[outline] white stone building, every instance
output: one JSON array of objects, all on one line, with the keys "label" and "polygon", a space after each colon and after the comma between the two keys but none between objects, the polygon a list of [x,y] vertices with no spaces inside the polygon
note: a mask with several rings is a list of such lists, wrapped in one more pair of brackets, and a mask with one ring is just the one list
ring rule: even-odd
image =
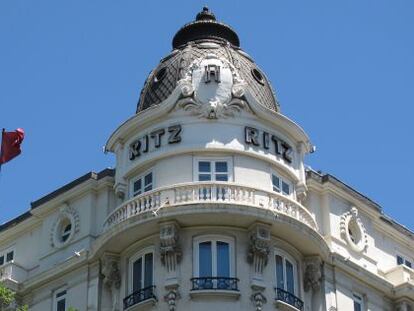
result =
[{"label": "white stone building", "polygon": [[28,304],[31,311],[63,311],[72,306],[80,311],[143,310],[196,310],[205,311],[254,310],[369,311],[414,310],[413,233],[382,213],[380,206],[334,177],[305,169],[304,158],[313,148],[306,133],[295,123],[283,115],[265,75],[239,46],[238,36],[229,26],[218,22],[210,11],[203,9],[194,21],[179,30],[173,40],[173,50],[148,77],[141,94],[136,114],[117,128],[108,140],[106,150],[116,155],[116,168],[89,173],[32,203],[31,210],[0,227],[0,279],[17,292],[20,301]]}]

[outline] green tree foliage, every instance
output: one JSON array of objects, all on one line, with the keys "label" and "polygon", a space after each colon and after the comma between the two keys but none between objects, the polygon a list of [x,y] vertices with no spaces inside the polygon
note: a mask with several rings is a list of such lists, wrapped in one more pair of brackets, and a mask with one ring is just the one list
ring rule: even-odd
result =
[{"label": "green tree foliage", "polygon": [[[14,292],[6,287],[1,281],[0,284],[0,310],[2,311],[6,309],[15,299],[15,292]],[[17,308],[16,311],[28,311],[28,307],[29,306],[25,305]]]}]

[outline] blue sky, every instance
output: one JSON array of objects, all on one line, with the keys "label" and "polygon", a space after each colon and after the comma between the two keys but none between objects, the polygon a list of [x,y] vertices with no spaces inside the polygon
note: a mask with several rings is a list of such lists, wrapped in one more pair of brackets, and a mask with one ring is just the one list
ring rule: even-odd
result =
[{"label": "blue sky", "polygon": [[2,0],[0,6],[0,126],[11,130],[21,126],[26,132],[22,155],[4,166],[0,178],[0,222],[5,222],[29,209],[31,202],[91,170],[95,171],[114,166],[114,156],[102,154],[102,147],[113,130],[127,118],[134,114],[140,90],[148,73],[171,49],[171,40],[176,31],[185,23],[191,20],[206,3],[219,19],[231,25],[239,33],[242,48],[252,56],[271,80],[281,104],[282,112],[297,122],[307,131],[318,150],[306,159],[312,168],[333,174],[380,204],[384,212],[414,230],[413,204],[409,195],[413,190],[413,177],[414,89],[414,4],[413,0],[281,1],[140,1],[132,0],[114,1],[104,0],[38,1]]}]

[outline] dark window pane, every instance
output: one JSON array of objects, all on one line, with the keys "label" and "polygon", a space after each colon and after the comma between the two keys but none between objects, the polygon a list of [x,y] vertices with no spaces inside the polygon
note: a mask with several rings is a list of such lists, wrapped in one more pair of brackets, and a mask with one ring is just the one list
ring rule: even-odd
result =
[{"label": "dark window pane", "polygon": [[4,256],[1,256],[0,259],[0,265],[3,265],[4,263]]},{"label": "dark window pane", "polygon": [[200,174],[199,177],[199,181],[211,181],[211,175],[207,174]]},{"label": "dark window pane", "polygon": [[153,285],[153,254],[151,253],[149,253],[145,255],[145,264],[144,283],[144,288]]},{"label": "dark window pane", "polygon": [[288,195],[290,194],[290,188],[289,184],[286,183],[282,181],[282,190],[283,194]]},{"label": "dark window pane", "polygon": [[6,262],[9,262],[13,260],[14,258],[14,252],[12,251],[8,253],[7,252],[6,258]]},{"label": "dark window pane", "polygon": [[397,256],[397,264],[400,265],[404,264],[404,260],[401,256]]},{"label": "dark window pane", "polygon": [[142,185],[142,180],[140,179],[136,181],[135,181],[133,186],[134,190],[134,194],[139,194],[141,193]]},{"label": "dark window pane", "polygon": [[360,303],[356,301],[354,301],[354,311],[362,311],[362,308]]},{"label": "dark window pane", "polygon": [[144,179],[145,179],[145,184],[144,182],[145,186],[146,186],[150,184],[152,184],[152,173],[150,173],[146,175]]},{"label": "dark window pane", "polygon": [[227,174],[216,174],[216,180],[219,181],[228,181],[228,177]]},{"label": "dark window pane", "polygon": [[134,262],[133,267],[133,292],[135,292],[141,289],[142,279],[142,258],[139,258],[138,260]]},{"label": "dark window pane", "polygon": [[272,175],[272,178],[273,190],[277,192],[280,192],[280,180],[276,175]]},{"label": "dark window pane", "polygon": [[65,311],[66,307],[65,299],[63,299],[57,302],[57,311]]},{"label": "dark window pane", "polygon": [[206,161],[200,161],[199,164],[199,172],[211,172],[211,163]]},{"label": "dark window pane", "polygon": [[410,268],[412,268],[412,263],[410,261],[406,260],[405,263],[406,266]]},{"label": "dark window pane", "polygon": [[281,256],[277,255],[276,258],[276,271],[277,283],[277,287],[283,289],[285,288],[284,283],[284,278],[283,259]]},{"label": "dark window pane", "polygon": [[211,242],[204,242],[199,244],[199,276],[202,277],[211,277],[212,275],[212,253]]},{"label": "dark window pane", "polygon": [[218,172],[228,172],[227,162],[216,162],[215,165],[215,171]]},{"label": "dark window pane", "polygon": [[294,294],[294,271],[292,263],[290,261],[286,260],[286,290],[290,293]]},{"label": "dark window pane", "polygon": [[218,241],[217,242],[217,276],[220,277],[230,277],[230,261],[229,248],[229,244],[224,242]]}]

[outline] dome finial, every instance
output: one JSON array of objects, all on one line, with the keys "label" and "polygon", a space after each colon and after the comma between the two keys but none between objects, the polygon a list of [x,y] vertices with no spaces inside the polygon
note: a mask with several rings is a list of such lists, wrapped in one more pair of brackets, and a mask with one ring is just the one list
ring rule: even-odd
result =
[{"label": "dome finial", "polygon": [[211,12],[207,6],[204,6],[202,10],[202,11],[197,14],[196,19],[197,21],[202,20],[216,20],[215,15]]}]

